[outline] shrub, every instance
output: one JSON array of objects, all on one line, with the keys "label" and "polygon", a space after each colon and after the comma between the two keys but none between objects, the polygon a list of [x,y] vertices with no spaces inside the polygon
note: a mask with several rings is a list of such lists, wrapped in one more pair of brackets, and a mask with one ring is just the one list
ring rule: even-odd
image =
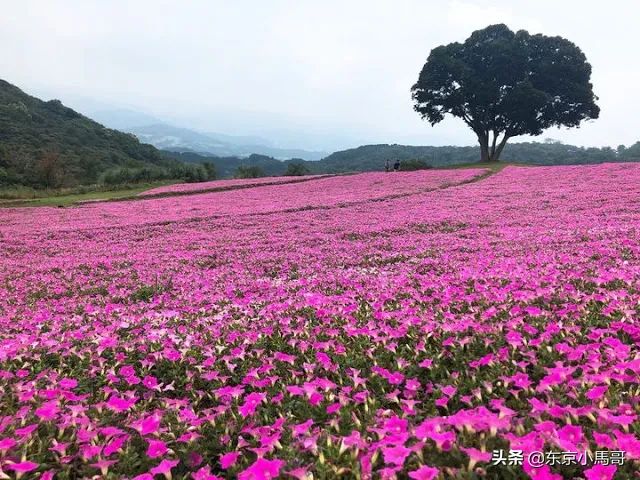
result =
[{"label": "shrub", "polygon": [[286,172],[283,174],[286,176],[300,176],[309,175],[310,171],[304,164],[299,162],[289,163]]},{"label": "shrub", "polygon": [[258,166],[239,166],[234,176],[235,178],[242,179],[255,178],[264,177],[265,175],[264,171]]},{"label": "shrub", "polygon": [[433,168],[422,160],[416,159],[408,159],[410,160],[405,160],[401,162],[400,169],[402,171],[412,171],[428,169]]}]

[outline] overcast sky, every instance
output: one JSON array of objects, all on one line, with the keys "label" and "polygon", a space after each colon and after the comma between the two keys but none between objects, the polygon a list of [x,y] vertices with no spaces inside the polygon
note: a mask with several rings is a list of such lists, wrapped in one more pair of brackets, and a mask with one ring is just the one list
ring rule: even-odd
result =
[{"label": "overcast sky", "polygon": [[638,60],[640,4],[637,0],[620,1],[558,0],[347,1],[259,0],[254,1],[72,0],[3,0],[0,21],[0,76],[32,94],[58,98],[86,111],[116,108],[134,109],[186,127],[232,134],[272,136],[274,140],[301,148],[339,148],[360,142],[471,145],[477,140],[459,120],[448,120],[432,128],[412,110],[409,90],[432,48],[453,41],[463,41],[472,31],[494,23],[506,23],[510,28],[566,37],[582,48],[593,67],[593,83],[602,110],[600,119],[573,130],[549,130],[539,138],[551,137],[582,145],[606,145],[631,144],[640,139],[637,117],[640,107],[640,64]]}]

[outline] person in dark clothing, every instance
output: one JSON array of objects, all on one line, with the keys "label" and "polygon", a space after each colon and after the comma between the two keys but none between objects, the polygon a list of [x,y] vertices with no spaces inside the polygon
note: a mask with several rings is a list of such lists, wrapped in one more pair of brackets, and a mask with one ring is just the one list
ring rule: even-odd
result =
[{"label": "person in dark clothing", "polygon": [[398,160],[396,160],[393,167],[394,171],[399,171],[400,167],[400,161]]},{"label": "person in dark clothing", "polygon": [[386,159],[385,164],[385,172],[389,172],[391,167],[390,164],[390,160],[388,159]]}]

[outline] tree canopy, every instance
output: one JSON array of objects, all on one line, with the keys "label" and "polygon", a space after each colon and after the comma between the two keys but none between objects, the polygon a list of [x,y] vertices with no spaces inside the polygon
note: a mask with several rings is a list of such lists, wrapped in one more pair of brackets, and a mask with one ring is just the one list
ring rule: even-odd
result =
[{"label": "tree canopy", "polygon": [[577,127],[583,120],[599,118],[599,110],[590,80],[591,67],[582,51],[570,41],[558,36],[552,37],[539,34],[532,35],[523,29],[514,33],[504,23],[476,31],[463,43],[453,43],[433,49],[420,73],[419,78],[411,90],[415,110],[433,126],[443,120],[446,114],[461,118],[476,134],[480,144],[482,161],[498,160],[509,138],[521,135],[538,135],[551,126]]}]

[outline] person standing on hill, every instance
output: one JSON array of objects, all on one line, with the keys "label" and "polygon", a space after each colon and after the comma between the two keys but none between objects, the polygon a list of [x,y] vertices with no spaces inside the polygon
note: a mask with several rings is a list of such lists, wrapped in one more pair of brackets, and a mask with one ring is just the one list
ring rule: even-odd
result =
[{"label": "person standing on hill", "polygon": [[389,172],[391,167],[390,164],[390,160],[388,159],[386,159],[385,164],[385,172]]},{"label": "person standing on hill", "polygon": [[400,160],[396,160],[394,164],[393,168],[395,172],[399,171],[400,167]]}]

